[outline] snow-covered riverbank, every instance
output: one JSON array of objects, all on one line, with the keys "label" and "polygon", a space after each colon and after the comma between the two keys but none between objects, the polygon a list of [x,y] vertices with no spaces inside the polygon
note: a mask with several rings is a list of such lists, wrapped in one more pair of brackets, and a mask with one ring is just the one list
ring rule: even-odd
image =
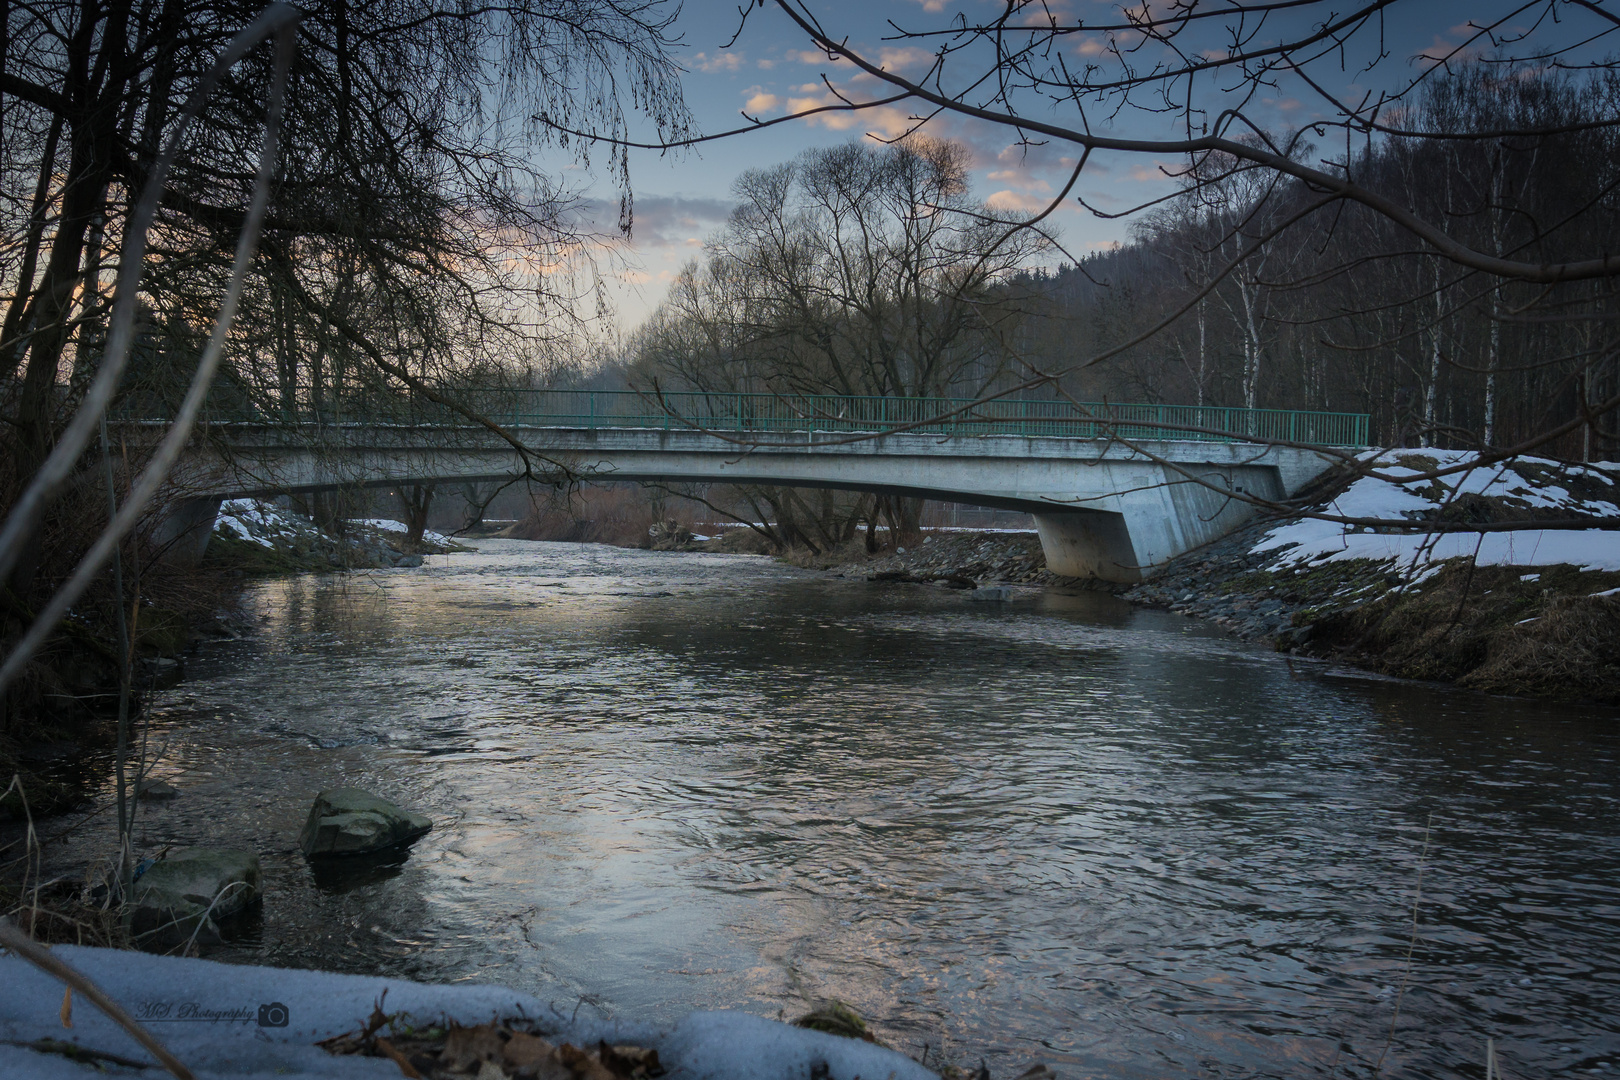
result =
[{"label": "snow-covered riverbank", "polygon": [[[655,1050],[670,1080],[788,1080],[792,1078],[935,1080],[937,1075],[901,1054],[875,1045],[736,1012],[695,1012],[670,1026],[570,1017],[568,1002],[548,1003],[500,986],[425,984],[396,979],[216,963],[212,961],[63,945],[52,950],[145,1025],[200,1080],[215,1078],[397,1078],[414,1075],[386,1056],[335,1056],[318,1043],[364,1029],[376,1008],[387,1015],[383,1035],[456,1023],[468,1027],[497,1021],[545,1036],[550,1042],[591,1048],[630,1044]],[[136,1040],[79,996],[64,1001],[62,984],[14,954],[0,956],[0,1076],[46,1080],[76,1080],[106,1074],[151,1076],[160,1070]],[[483,1078],[506,1077],[514,1073],[492,1060],[466,1074]]]},{"label": "snow-covered riverbank", "polygon": [[[888,578],[970,579],[981,584],[1108,588],[1130,601],[1213,621],[1242,638],[1274,641],[1280,650],[1331,658],[1399,676],[1454,681],[1487,691],[1620,701],[1620,572],[1620,465],[1573,466],[1535,457],[1482,465],[1474,452],[1423,449],[1370,452],[1363,460],[1371,473],[1331,491],[1305,510],[1336,517],[1413,523],[1377,526],[1305,516],[1263,519],[1170,562],[1148,581],[1135,587],[1069,582],[1047,573],[1035,534],[934,533],[914,548],[863,564],[864,572]],[[1422,522],[1488,524],[1526,520],[1592,526],[1471,531],[1423,531]]]}]

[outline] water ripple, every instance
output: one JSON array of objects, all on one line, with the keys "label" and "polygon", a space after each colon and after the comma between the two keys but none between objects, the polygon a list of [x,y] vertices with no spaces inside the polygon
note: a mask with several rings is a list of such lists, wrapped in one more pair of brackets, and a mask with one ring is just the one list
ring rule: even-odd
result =
[{"label": "water ripple", "polygon": [[[1369,1076],[1401,998],[1385,1075],[1482,1074],[1484,1038],[1495,1038],[1508,1076],[1620,1065],[1620,790],[1614,713],[1511,702],[1289,664],[1185,619],[1131,610],[1105,596],[1051,596],[987,611],[943,590],[873,590],[749,559],[492,541],[483,552],[369,587],[309,576],[260,588],[261,637],[210,648],[165,705],[161,774],[186,794],[143,813],[144,844],[231,841],[266,851],[267,906],[233,957],[437,978],[496,978],[567,1005],[667,1018],[701,1006],[794,1012],[823,994],[849,1000],[899,1046],[986,1056],[999,1076],[1044,1059],[1065,1075]],[[431,812],[440,824],[404,861],[351,883],[316,881],[291,844],[312,794],[340,782],[365,785]],[[1422,895],[1414,947],[1411,909],[1421,872]]]}]

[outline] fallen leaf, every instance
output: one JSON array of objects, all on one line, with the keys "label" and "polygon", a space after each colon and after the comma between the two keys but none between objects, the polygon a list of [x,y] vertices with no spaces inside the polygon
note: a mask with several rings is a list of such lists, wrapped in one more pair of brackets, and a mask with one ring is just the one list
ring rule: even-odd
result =
[{"label": "fallen leaf", "polygon": [[62,1026],[69,1029],[73,1028],[72,1015],[72,991],[70,986],[65,988],[60,1010],[60,1018]]},{"label": "fallen leaf", "polygon": [[494,1024],[484,1024],[473,1027],[452,1026],[446,1034],[444,1048],[439,1056],[442,1067],[454,1072],[470,1072],[481,1062],[499,1060],[503,1054],[503,1041]]},{"label": "fallen leaf", "polygon": [[617,1076],[627,1078],[640,1078],[657,1076],[663,1072],[656,1050],[630,1045],[609,1045],[603,1042],[599,1046],[598,1055],[603,1064]]},{"label": "fallen leaf", "polygon": [[613,1072],[603,1065],[596,1055],[566,1043],[558,1048],[559,1059],[574,1075],[577,1080],[620,1080]]},{"label": "fallen leaf", "polygon": [[407,1080],[422,1080],[422,1075],[403,1054],[399,1051],[385,1037],[377,1037],[375,1041],[376,1050],[382,1055],[393,1061]]},{"label": "fallen leaf", "polygon": [[537,1065],[541,1060],[555,1057],[556,1047],[548,1041],[528,1033],[514,1032],[507,1041],[503,1049],[504,1060],[509,1064],[519,1068]]}]

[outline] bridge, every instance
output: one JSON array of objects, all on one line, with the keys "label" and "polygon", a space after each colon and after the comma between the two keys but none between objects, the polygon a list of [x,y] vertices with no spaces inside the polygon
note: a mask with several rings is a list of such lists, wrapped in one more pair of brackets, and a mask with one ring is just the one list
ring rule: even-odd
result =
[{"label": "bridge", "polygon": [[[484,400],[470,394],[468,404],[541,456],[586,481],[661,481],[833,488],[1002,508],[1033,514],[1050,570],[1066,576],[1128,582],[1146,578],[1171,558],[1229,533],[1253,514],[1237,493],[1279,501],[1293,495],[1332,464],[1333,457],[1304,446],[1256,445],[1250,437],[1338,448],[1361,447],[1368,438],[1364,414],[1040,401],[973,401],[755,394],[664,394],[655,400],[635,392],[491,391]],[[419,401],[406,413],[300,416],[289,423],[256,416],[215,420],[176,480],[191,496],[165,525],[168,538],[195,537],[199,556],[222,499],[364,487],[507,480],[522,473],[520,455],[499,434]]]}]

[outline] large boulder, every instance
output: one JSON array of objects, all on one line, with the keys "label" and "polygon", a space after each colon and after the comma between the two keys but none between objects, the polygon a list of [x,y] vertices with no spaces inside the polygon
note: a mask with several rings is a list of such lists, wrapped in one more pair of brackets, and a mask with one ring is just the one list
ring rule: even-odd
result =
[{"label": "large boulder", "polygon": [[132,930],[138,934],[168,931],[182,935],[205,930],[210,938],[214,935],[214,920],[238,913],[260,899],[260,866],[257,854],[240,849],[192,848],[175,851],[145,869],[135,881],[129,917]]},{"label": "large boulder", "polygon": [[433,822],[425,816],[409,812],[388,801],[358,788],[340,788],[321,792],[316,798],[299,839],[302,850],[309,857],[360,855],[410,843],[430,830]]}]

